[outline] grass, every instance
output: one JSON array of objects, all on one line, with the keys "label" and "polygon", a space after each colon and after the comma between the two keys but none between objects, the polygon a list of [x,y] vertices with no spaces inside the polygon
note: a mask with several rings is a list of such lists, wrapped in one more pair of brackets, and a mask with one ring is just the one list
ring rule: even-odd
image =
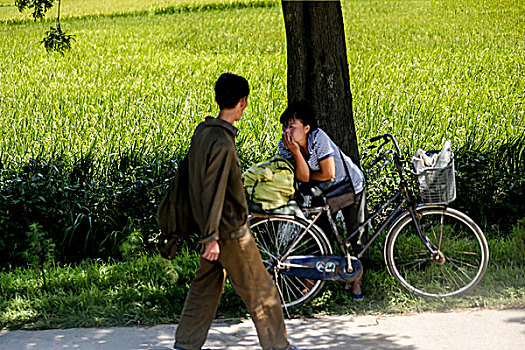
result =
[{"label": "grass", "polygon": [[452,139],[454,145],[461,145],[471,137],[475,141],[502,142],[510,135],[523,133],[524,109],[523,105],[524,93],[523,56],[518,53],[523,46],[523,12],[516,9],[516,1],[490,2],[469,1],[465,3],[416,1],[364,2],[349,1],[344,2],[349,59],[351,88],[354,95],[357,127],[361,139],[389,129],[404,137],[411,149],[417,145],[440,147],[446,139]]},{"label": "grass", "polygon": [[[0,271],[0,329],[35,329],[156,324],[177,322],[191,280],[198,261],[195,252],[184,249],[174,261],[167,261],[155,255],[139,253],[122,262],[94,260],[88,260],[76,265],[52,265],[47,270],[49,291],[43,291],[40,271],[27,268],[19,268]],[[496,234],[489,234],[490,263],[484,278],[473,290],[460,297],[437,299],[420,298],[406,291],[389,276],[383,262],[381,243],[371,251],[371,268],[366,270],[362,284],[367,298],[361,302],[353,301],[343,283],[328,282],[322,294],[310,303],[290,310],[292,317],[347,314],[375,314],[451,310],[461,308],[488,307],[494,308],[511,307],[525,307],[525,220],[521,221],[505,239]],[[247,318],[247,312],[242,302],[232,287],[227,283],[217,314],[217,318]]]},{"label": "grass", "polygon": [[[250,43],[254,37],[281,35],[282,28],[275,28],[263,33],[257,33],[256,27],[269,27],[265,9],[249,10],[248,20],[225,17],[223,12],[213,11],[207,14],[185,13],[180,15],[140,16],[109,18],[91,18],[65,24],[78,36],[74,51],[68,55],[67,60],[43,52],[34,41],[39,41],[41,25],[30,22],[21,25],[0,27],[0,37],[12,34],[13,27],[18,33],[16,42],[2,39],[3,46],[0,50],[4,59],[0,72],[3,77],[0,86],[2,92],[0,128],[5,136],[0,145],[0,160],[8,166],[35,157],[49,158],[60,154],[73,161],[82,154],[93,152],[102,163],[130,150],[149,158],[168,157],[186,147],[194,127],[206,114],[216,114],[211,93],[212,83],[223,70],[233,70],[248,77],[253,87],[250,112],[246,124],[252,124],[251,131],[241,138],[239,142],[245,142],[244,153],[268,154],[273,148],[274,139],[263,135],[276,135],[277,127],[266,120],[267,113],[275,114],[284,107],[283,96],[275,95],[284,90],[284,63],[282,55],[274,52],[275,46],[283,47],[283,43],[270,43],[262,39],[257,47]],[[231,48],[238,51],[231,55],[218,53]],[[230,28],[225,32],[216,31],[218,24]],[[258,76],[259,71],[273,72],[269,75]],[[213,22],[215,27],[206,25]]]},{"label": "grass", "polygon": [[[127,0],[110,1],[98,0],[68,0],[62,2],[61,9],[61,18],[76,18],[86,16],[107,16],[122,15],[130,13],[152,14],[166,12],[173,12],[196,11],[214,8],[235,7],[267,6],[277,4],[278,0],[172,0],[143,0],[139,1]],[[16,0],[0,0],[0,21],[6,21],[17,22],[33,20],[31,11],[26,10],[21,14],[14,4]],[[49,19],[53,19],[57,16],[56,6],[45,15]]]},{"label": "grass", "polygon": [[27,328],[79,327],[88,326],[144,324],[161,323],[173,320],[172,310],[177,309],[184,301],[184,292],[189,282],[189,274],[194,267],[195,259],[187,258],[172,263],[157,257],[149,257],[144,256],[125,263],[94,261],[85,261],[77,266],[54,266],[48,270],[50,293],[44,292],[41,287],[41,283],[31,269],[17,269],[9,273],[1,273],[0,278],[2,282],[2,304],[1,321],[2,327]]},{"label": "grass", "polygon": [[[49,293],[42,290],[42,282],[38,272],[23,268],[0,272],[0,329],[41,329],[56,328],[146,325],[177,322],[197,261],[195,254],[185,251],[177,260],[170,262],[155,256],[143,254],[124,262],[90,260],[78,265],[55,265],[47,270]],[[323,293],[312,302],[301,307],[290,310],[292,317],[349,314],[376,314],[451,310],[461,308],[486,307],[525,307],[525,276],[523,252],[515,254],[524,237],[521,231],[512,238],[489,241],[493,256],[485,277],[475,289],[462,297],[438,299],[423,299],[405,291],[390,277],[383,266],[379,249],[373,251],[373,267],[366,272],[363,282],[366,298],[363,302],[353,301],[342,283],[334,282],[327,283]],[[248,316],[242,302],[231,286],[227,284],[217,314],[217,318],[243,318]]]},{"label": "grass", "polygon": [[[284,28],[280,6],[241,8],[226,3],[201,0],[193,4],[225,6],[212,11],[203,6],[201,10],[169,14],[143,13],[152,6],[152,1],[139,1],[132,7],[125,1],[115,2],[114,9],[129,9],[128,15],[114,16],[91,1],[64,2],[64,8],[70,7],[73,18],[65,19],[63,26],[76,37],[73,50],[64,57],[47,54],[38,44],[48,23],[25,21],[0,23],[0,93],[0,129],[4,136],[0,143],[0,160],[7,168],[30,158],[51,158],[61,154],[72,161],[87,153],[95,154],[102,167],[130,150],[147,159],[166,157],[182,152],[188,144],[192,129],[206,114],[217,114],[212,95],[212,83],[222,71],[233,71],[245,75],[251,83],[250,105],[240,126],[241,136],[238,141],[242,162],[247,165],[273,154],[279,135],[278,117],[286,105],[286,57]],[[346,26],[351,84],[358,137],[364,147],[369,136],[389,131],[400,136],[406,149],[412,152],[418,147],[437,148],[448,138],[457,147],[472,143],[498,144],[523,133],[525,129],[523,99],[525,84],[522,28],[519,24],[524,15],[513,1],[455,3],[451,1],[437,3],[416,1],[343,1]],[[171,6],[172,2],[164,1],[157,6]]]}]

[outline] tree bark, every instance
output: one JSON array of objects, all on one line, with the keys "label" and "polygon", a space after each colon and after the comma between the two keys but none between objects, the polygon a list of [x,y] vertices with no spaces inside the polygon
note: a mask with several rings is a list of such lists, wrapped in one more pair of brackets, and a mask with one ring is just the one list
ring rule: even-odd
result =
[{"label": "tree bark", "polygon": [[352,109],[352,103],[343,19],[340,1],[291,1],[283,0],[282,5],[284,17],[287,41],[287,63],[288,67],[287,82],[288,102],[306,100],[311,104],[316,114],[319,124],[354,162],[359,163],[359,154]]}]

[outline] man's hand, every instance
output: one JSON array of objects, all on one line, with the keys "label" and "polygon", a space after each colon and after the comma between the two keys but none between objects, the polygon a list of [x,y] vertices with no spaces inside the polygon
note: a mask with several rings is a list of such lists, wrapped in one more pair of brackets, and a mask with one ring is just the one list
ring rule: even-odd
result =
[{"label": "man's hand", "polygon": [[220,247],[219,246],[218,241],[211,241],[213,242],[206,243],[205,246],[205,250],[203,254],[202,255],[203,258],[210,261],[214,261],[218,259],[220,251]]}]

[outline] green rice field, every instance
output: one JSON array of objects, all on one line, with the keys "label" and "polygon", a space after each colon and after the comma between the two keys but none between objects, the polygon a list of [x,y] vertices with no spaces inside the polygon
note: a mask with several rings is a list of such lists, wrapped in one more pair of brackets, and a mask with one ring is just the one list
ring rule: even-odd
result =
[{"label": "green rice field", "polygon": [[[14,0],[0,0],[0,161],[6,169],[32,158],[74,160],[86,154],[92,155],[102,168],[130,151],[145,160],[172,157],[186,149],[194,127],[207,115],[218,112],[213,100],[212,85],[221,72],[230,71],[246,76],[251,84],[250,104],[240,125],[239,152],[244,163],[258,161],[271,155],[280,136],[278,118],[286,105],[286,41],[281,7],[278,1],[184,0],[139,1],[63,0],[62,5],[62,27],[67,33],[76,35],[72,51],[63,55],[46,53],[40,42],[49,26],[54,25],[55,8],[50,11],[46,20],[34,22],[29,12],[20,14],[14,6]],[[445,139],[451,139],[456,148],[468,144],[495,145],[523,134],[525,129],[525,57],[524,12],[518,0],[457,1],[361,1],[347,0],[342,2],[345,25],[354,113],[360,146],[365,148],[367,137],[389,131],[401,137],[405,150],[440,147]]]}]

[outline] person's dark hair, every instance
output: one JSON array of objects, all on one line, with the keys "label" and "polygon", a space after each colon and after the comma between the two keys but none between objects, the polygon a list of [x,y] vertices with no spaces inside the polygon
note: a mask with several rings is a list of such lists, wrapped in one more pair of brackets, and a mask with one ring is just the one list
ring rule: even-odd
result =
[{"label": "person's dark hair", "polygon": [[249,95],[249,85],[247,80],[243,77],[230,73],[223,73],[218,79],[215,84],[214,91],[215,89],[215,97],[220,109],[227,109],[234,108],[241,99]]},{"label": "person's dark hair", "polygon": [[310,131],[316,130],[318,127],[317,121],[315,117],[315,114],[311,105],[304,101],[298,101],[290,104],[285,110],[282,114],[280,118],[280,122],[283,126],[287,126],[291,120],[296,119],[301,121],[305,126],[308,125],[310,126]]}]

